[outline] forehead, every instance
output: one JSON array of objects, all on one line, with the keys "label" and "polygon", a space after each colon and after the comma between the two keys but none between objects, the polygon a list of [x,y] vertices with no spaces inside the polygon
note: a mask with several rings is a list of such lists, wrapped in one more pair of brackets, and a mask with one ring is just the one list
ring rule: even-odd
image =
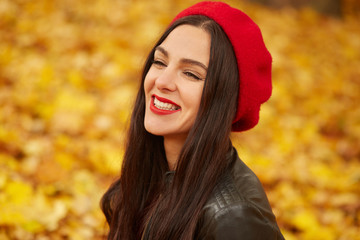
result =
[{"label": "forehead", "polygon": [[204,30],[198,27],[190,25],[180,25],[174,29],[160,45],[163,48],[167,51],[170,57],[187,58],[192,59],[203,62],[206,65],[208,65],[209,60],[211,39],[209,34]]}]

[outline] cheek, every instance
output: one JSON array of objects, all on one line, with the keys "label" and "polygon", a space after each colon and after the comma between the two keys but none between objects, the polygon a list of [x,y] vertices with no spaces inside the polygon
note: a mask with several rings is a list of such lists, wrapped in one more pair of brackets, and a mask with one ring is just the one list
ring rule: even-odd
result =
[{"label": "cheek", "polygon": [[202,96],[203,88],[204,84],[200,82],[196,82],[196,84],[192,84],[191,86],[187,86],[187,87],[183,89],[183,99],[186,99],[186,104],[189,110],[190,109],[191,109],[191,113],[197,115],[199,108]]},{"label": "cheek", "polygon": [[195,105],[199,106],[200,104],[203,92],[204,82],[201,82],[199,83],[195,86],[191,88],[192,92],[193,100],[195,103]]},{"label": "cheek", "polygon": [[145,94],[147,94],[153,89],[155,85],[155,81],[157,77],[158,74],[157,74],[155,69],[152,67],[151,66],[145,77],[144,84],[144,88]]},{"label": "cheek", "polygon": [[145,95],[147,95],[150,91],[151,90],[153,85],[154,85],[153,82],[149,76],[149,74],[147,74],[144,81],[144,87]]},{"label": "cheek", "polygon": [[194,100],[196,108],[196,113],[198,113],[202,97],[203,92],[203,88],[204,84],[201,84],[201,86],[198,86],[195,96],[197,97]]}]

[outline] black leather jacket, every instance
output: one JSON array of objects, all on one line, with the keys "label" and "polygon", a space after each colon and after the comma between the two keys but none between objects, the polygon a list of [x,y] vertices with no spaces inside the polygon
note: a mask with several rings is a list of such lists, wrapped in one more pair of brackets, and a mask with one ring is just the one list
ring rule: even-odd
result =
[{"label": "black leather jacket", "polygon": [[233,162],[233,166],[229,172],[227,172],[217,185],[214,190],[211,197],[203,209],[203,214],[198,225],[198,231],[196,235],[196,239],[209,240],[271,240],[285,239],[280,231],[263,188],[258,178],[239,158],[235,149],[232,150],[231,157]]},{"label": "black leather jacket", "polygon": [[[284,239],[280,231],[263,188],[258,178],[239,158],[235,149],[233,149],[226,158],[232,162],[232,167],[221,179],[214,189],[211,196],[203,208],[203,211],[199,220],[194,239],[203,240],[279,240]],[[167,181],[171,181],[173,176],[174,172],[167,172]],[[147,230],[141,239],[147,239]]]}]

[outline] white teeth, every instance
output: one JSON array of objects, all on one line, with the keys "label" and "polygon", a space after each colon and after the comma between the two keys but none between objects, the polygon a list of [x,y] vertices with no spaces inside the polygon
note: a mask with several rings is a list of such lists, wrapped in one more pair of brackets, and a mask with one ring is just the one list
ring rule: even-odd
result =
[{"label": "white teeth", "polygon": [[177,110],[180,108],[175,105],[169,103],[165,103],[160,101],[155,97],[154,98],[154,105],[158,108],[164,110],[170,110],[172,111]]}]

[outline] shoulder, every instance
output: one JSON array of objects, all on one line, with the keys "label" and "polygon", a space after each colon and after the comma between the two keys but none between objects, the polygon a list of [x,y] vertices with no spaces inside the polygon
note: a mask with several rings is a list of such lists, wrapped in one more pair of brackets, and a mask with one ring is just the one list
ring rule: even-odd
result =
[{"label": "shoulder", "polygon": [[258,178],[237,156],[235,150],[236,157],[234,164],[229,172],[226,173],[216,186],[210,198],[207,202],[203,209],[203,214],[199,224],[199,239],[240,239],[273,239],[283,239],[262,186]]}]

